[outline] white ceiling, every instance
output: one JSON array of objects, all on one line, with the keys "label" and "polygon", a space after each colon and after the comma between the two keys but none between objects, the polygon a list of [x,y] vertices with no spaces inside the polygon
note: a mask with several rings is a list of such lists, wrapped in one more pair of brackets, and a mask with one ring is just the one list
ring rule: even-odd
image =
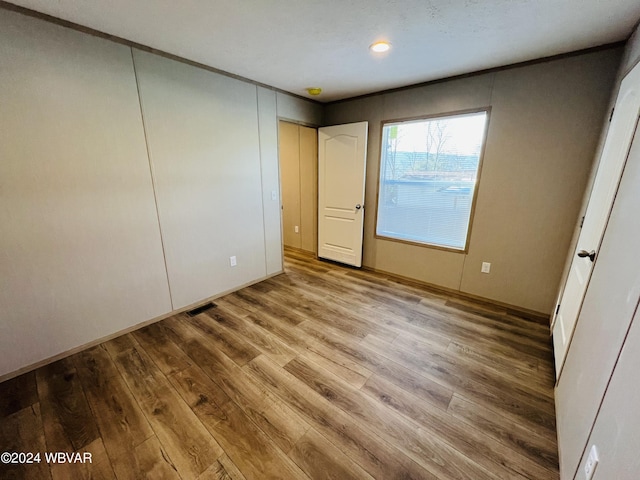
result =
[{"label": "white ceiling", "polygon": [[[238,0],[10,0],[15,4],[83,25],[296,94],[307,96],[306,87],[319,86],[324,90],[317,100],[325,102],[573,51],[627,39],[640,16],[640,0]],[[389,53],[376,55],[367,50],[370,44],[379,39],[389,40],[393,46]]]}]

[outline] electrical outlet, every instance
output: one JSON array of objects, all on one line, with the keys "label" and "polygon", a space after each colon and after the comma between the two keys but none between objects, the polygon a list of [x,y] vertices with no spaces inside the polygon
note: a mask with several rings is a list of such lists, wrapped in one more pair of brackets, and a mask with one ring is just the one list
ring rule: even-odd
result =
[{"label": "electrical outlet", "polygon": [[592,445],[584,468],[585,476],[585,480],[591,480],[593,477],[596,468],[598,464],[599,460],[597,449],[595,445]]},{"label": "electrical outlet", "polygon": [[487,262],[482,262],[481,273],[484,273],[489,274],[490,272],[491,267],[491,263]]},{"label": "electrical outlet", "polygon": [[294,226],[294,229],[295,233],[299,233],[299,226]]},{"label": "electrical outlet", "polygon": [[237,265],[237,261],[236,256],[231,256],[230,258],[229,256],[230,265],[231,267],[235,267]]}]

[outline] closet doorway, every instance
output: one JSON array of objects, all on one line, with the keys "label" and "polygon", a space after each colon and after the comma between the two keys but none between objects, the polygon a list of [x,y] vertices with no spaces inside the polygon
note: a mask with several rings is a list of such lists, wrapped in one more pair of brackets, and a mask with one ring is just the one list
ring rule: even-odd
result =
[{"label": "closet doorway", "polygon": [[317,212],[318,158],[317,129],[281,120],[279,124],[279,157],[282,198],[282,210],[283,242],[285,246],[317,254]]}]

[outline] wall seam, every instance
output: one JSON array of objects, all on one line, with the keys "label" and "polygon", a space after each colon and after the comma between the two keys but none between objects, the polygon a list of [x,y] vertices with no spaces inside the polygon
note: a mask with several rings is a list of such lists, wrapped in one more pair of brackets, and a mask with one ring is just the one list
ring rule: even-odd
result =
[{"label": "wall seam", "polygon": [[132,46],[130,49],[133,68],[136,85],[142,124],[149,167],[153,192],[156,215],[160,237],[163,258],[171,308],[172,312],[175,309],[169,276],[167,257],[159,211],[158,201],[156,187],[156,183],[148,138],[142,99],[140,89],[140,85]]},{"label": "wall seam", "polygon": [[265,275],[268,275],[267,245],[265,210],[265,194],[263,170],[263,163],[262,138],[260,124],[260,103],[258,85],[255,86],[256,96],[256,107],[257,123],[258,145],[261,187],[262,196],[261,194],[263,233],[264,257]]}]

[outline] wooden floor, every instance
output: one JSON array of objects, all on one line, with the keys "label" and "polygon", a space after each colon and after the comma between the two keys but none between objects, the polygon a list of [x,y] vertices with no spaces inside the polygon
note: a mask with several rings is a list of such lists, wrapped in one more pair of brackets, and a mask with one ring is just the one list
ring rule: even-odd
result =
[{"label": "wooden floor", "polygon": [[[364,478],[391,479],[558,479],[558,465],[554,415],[552,358],[547,328],[497,309],[452,298],[380,275],[319,262],[299,253],[287,252],[286,273],[217,300],[215,307],[192,317],[180,314],[9,381],[0,384],[0,452],[42,452],[41,464],[0,466],[0,478],[70,479],[74,478],[231,479],[335,479]],[[91,452],[92,464],[46,464],[44,452]]]}]

